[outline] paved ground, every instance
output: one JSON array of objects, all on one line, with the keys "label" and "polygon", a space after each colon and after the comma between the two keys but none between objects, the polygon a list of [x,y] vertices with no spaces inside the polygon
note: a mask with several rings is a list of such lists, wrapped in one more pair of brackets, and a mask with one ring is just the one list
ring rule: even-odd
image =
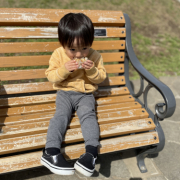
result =
[{"label": "paved ground", "polygon": [[[77,173],[72,176],[60,176],[53,174],[47,169],[43,167],[13,173],[1,176],[0,177],[1,180],[59,180],[57,179],[66,180],[80,180],[78,179],[87,180],[91,180],[95,179],[100,180],[159,180],[180,180],[180,77],[163,77],[159,79],[167,85],[168,83],[175,96],[177,105],[176,110],[173,116],[161,122],[161,125],[164,131],[166,139],[166,143],[164,149],[156,157],[146,158],[145,161],[148,172],[143,174],[139,170],[137,166],[136,155],[135,151],[131,150],[119,152],[108,154],[100,155],[96,163],[96,170],[93,177],[87,178]],[[161,97],[158,92],[152,89],[149,93],[148,101],[150,109],[154,110],[153,109],[155,102],[163,102]],[[134,81],[134,84],[138,85],[139,81]]]}]

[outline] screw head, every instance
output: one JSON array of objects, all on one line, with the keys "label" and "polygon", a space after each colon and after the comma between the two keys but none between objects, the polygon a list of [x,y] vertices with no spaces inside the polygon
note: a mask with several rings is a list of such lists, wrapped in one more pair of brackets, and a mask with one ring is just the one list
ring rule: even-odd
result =
[{"label": "screw head", "polygon": [[121,19],[123,19],[122,15],[120,18]]},{"label": "screw head", "polygon": [[154,139],[155,140],[158,138],[155,136]]}]

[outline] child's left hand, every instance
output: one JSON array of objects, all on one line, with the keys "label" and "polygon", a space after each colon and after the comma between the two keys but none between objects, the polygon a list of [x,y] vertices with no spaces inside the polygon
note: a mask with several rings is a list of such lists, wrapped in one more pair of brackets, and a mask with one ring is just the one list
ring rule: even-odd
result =
[{"label": "child's left hand", "polygon": [[90,69],[93,65],[93,61],[89,60],[86,60],[83,64],[82,62],[82,66],[86,71],[86,69]]}]

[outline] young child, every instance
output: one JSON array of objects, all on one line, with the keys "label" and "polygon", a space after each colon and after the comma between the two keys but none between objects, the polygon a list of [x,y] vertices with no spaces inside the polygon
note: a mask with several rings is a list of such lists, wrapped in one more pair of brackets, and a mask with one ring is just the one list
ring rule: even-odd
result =
[{"label": "young child", "polygon": [[[53,173],[63,175],[70,175],[74,174],[75,169],[86,176],[90,176],[93,174],[95,167],[95,161],[97,158],[97,149],[100,144],[99,141],[99,128],[96,117],[95,108],[95,100],[93,94],[93,92],[97,90],[98,84],[105,80],[106,76],[106,71],[103,65],[103,60],[101,55],[96,51],[91,48],[94,38],[94,28],[90,19],[85,15],[81,13],[69,13],[60,20],[58,27],[58,33],[59,41],[62,46],[54,51],[50,59],[48,68],[45,73],[49,81],[53,83],[53,88],[57,90],[56,105],[56,111],[54,116],[51,120],[48,128],[46,145],[41,158],[41,163],[53,172]],[[80,120],[82,132],[85,143],[86,153],[81,156],[76,162],[74,168],[68,163],[60,152],[61,146],[67,127],[71,119],[71,115],[75,110]],[[75,59],[84,57],[86,57],[86,61],[82,65],[81,69],[78,68],[79,66]]]}]

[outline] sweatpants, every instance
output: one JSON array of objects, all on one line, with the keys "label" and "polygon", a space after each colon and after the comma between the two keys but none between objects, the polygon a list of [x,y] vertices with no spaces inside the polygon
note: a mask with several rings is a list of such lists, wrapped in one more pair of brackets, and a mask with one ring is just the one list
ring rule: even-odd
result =
[{"label": "sweatpants", "polygon": [[99,124],[98,126],[95,110],[95,101],[94,97],[92,93],[84,93],[72,91],[65,91],[59,90],[61,91],[57,91],[56,104],[56,111],[54,116],[50,121],[50,122],[47,133],[47,139],[45,148],[49,148],[53,147],[58,148],[60,149],[67,129],[67,127],[70,122],[72,118],[72,114],[75,110],[77,114],[80,121],[81,128],[83,136],[85,142],[85,146],[90,145],[95,147],[100,145],[99,142]]}]

